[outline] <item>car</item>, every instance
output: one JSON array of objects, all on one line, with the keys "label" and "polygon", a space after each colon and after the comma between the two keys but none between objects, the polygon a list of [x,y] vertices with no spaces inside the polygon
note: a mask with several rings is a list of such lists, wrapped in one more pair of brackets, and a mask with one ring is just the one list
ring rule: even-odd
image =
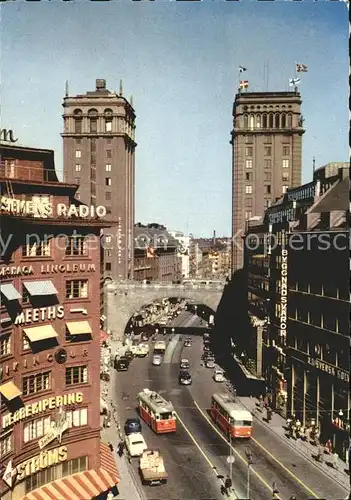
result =
[{"label": "car", "polygon": [[125,437],[125,441],[126,447],[128,452],[131,457],[140,457],[147,448],[147,446],[144,438],[140,432],[136,432],[138,433],[133,433],[128,435]]},{"label": "car", "polygon": [[130,360],[124,357],[117,359],[115,357],[114,366],[117,371],[127,371],[129,367],[130,364]]},{"label": "car", "polygon": [[205,333],[204,332],[203,337],[204,342],[205,340],[209,340],[210,336],[209,333]]},{"label": "car", "polygon": [[126,350],[124,354],[124,357],[128,359],[130,361],[132,361],[134,357],[134,355],[132,351],[130,350]]},{"label": "car", "polygon": [[222,370],[216,369],[213,376],[215,382],[221,383],[225,381],[224,372]]},{"label": "car", "polygon": [[179,383],[182,385],[191,385],[192,383],[192,379],[191,375],[188,371],[184,370],[181,370],[179,376]]},{"label": "car", "polygon": [[184,347],[191,347],[192,345],[192,340],[190,338],[186,338],[184,342]]},{"label": "car", "polygon": [[211,369],[215,368],[215,360],[214,362],[213,358],[210,358],[206,360],[205,364],[206,368],[210,368]]},{"label": "car", "polygon": [[180,369],[183,370],[188,370],[190,368],[190,364],[188,359],[184,358],[182,359],[181,360],[180,365]]},{"label": "car", "polygon": [[141,335],[141,340],[145,342],[147,342],[149,338],[149,335],[145,332],[144,331]]},{"label": "car", "polygon": [[142,428],[140,419],[136,417],[137,418],[128,418],[125,422],[124,427],[124,431],[126,435],[128,435],[134,433],[141,433]]},{"label": "car", "polygon": [[137,346],[137,348],[136,353],[135,353],[137,357],[146,357],[149,353],[149,347],[147,343],[142,343]]},{"label": "car", "polygon": [[153,355],[152,363],[154,366],[158,366],[162,364],[162,356],[158,354],[154,354],[156,355]]}]

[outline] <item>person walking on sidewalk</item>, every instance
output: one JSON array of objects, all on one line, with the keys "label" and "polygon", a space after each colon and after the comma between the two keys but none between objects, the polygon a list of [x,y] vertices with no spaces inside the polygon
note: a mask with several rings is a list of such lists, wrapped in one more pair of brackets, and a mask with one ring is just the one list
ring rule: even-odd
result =
[{"label": "person walking on sidewalk", "polygon": [[119,457],[122,457],[124,453],[124,450],[125,446],[124,442],[121,441],[118,446],[118,453]]},{"label": "person walking on sidewalk", "polygon": [[225,481],[225,488],[227,496],[229,497],[231,492],[232,485],[232,481],[230,477],[228,475]]}]

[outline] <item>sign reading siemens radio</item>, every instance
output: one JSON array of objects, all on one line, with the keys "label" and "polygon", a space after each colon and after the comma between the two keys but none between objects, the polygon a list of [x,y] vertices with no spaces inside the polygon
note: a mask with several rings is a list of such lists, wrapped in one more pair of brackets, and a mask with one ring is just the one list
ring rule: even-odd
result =
[{"label": "sign reading siemens radio", "polygon": [[55,396],[48,398],[26,405],[15,412],[4,415],[2,419],[2,425],[3,429],[4,429],[15,423],[22,421],[28,417],[42,413],[49,409],[50,410],[57,408],[74,404],[79,404],[83,402],[83,395],[80,391],[76,393],[72,393],[61,396]]},{"label": "sign reading siemens radio", "polygon": [[281,256],[282,256],[281,271],[281,296],[280,327],[280,334],[285,336],[287,327],[287,292],[288,288],[287,283],[287,256],[288,252],[286,249],[282,249]]},{"label": "sign reading siemens radio", "polygon": [[78,217],[83,218],[92,217],[96,217],[100,218],[105,217],[107,212],[105,206],[98,206],[76,205],[72,204],[68,206],[62,203],[55,205],[44,199],[42,200],[23,200],[2,196],[0,200],[0,211],[18,215],[22,215],[26,216],[30,215],[40,217],[51,217],[55,216],[60,217]]}]

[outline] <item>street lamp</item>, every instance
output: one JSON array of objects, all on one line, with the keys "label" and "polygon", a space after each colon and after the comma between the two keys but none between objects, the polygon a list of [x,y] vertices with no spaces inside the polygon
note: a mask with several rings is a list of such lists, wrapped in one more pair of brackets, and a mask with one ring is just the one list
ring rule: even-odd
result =
[{"label": "street lamp", "polygon": [[173,328],[171,329],[172,335],[174,335],[175,329]]},{"label": "street lamp", "polygon": [[252,453],[248,447],[247,449],[246,447],[245,452],[247,459],[247,463],[248,467],[247,472],[247,499],[249,500],[250,498],[250,467],[252,464]]},{"label": "street lamp", "polygon": [[343,417],[343,415],[344,415],[342,410],[340,409],[338,413],[339,417]]}]

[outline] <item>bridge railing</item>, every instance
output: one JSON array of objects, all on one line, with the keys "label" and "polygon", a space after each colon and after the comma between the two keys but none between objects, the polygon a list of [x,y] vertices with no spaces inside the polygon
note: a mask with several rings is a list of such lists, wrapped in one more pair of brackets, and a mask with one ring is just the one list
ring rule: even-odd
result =
[{"label": "bridge railing", "polygon": [[127,282],[110,282],[105,282],[105,287],[107,291],[112,291],[117,289],[121,290],[142,289],[148,290],[157,289],[164,289],[184,291],[185,290],[223,290],[225,283],[220,284],[216,283],[202,284],[197,283],[175,284],[163,282],[154,282],[146,284],[139,282],[135,282],[131,281]]}]

